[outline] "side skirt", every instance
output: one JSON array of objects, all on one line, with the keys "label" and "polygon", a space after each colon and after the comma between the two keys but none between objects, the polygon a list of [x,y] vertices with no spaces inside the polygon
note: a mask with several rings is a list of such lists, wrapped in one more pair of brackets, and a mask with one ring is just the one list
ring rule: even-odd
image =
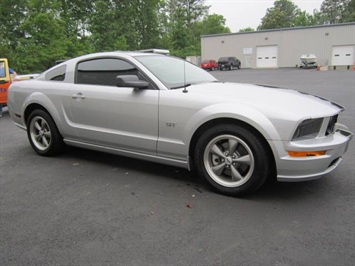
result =
[{"label": "side skirt", "polygon": [[93,150],[103,152],[109,153],[126,157],[148,161],[179,167],[184,168],[190,170],[190,161],[187,157],[187,160],[180,160],[169,158],[154,155],[135,152],[120,149],[104,146],[78,141],[70,139],[66,139],[62,140],[68,145],[71,146]]}]

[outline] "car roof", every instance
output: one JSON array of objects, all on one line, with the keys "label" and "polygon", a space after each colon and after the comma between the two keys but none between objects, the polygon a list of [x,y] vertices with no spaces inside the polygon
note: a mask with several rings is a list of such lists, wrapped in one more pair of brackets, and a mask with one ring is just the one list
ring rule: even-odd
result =
[{"label": "car roof", "polygon": [[58,65],[65,63],[70,63],[73,61],[80,61],[88,59],[93,59],[101,57],[116,57],[118,56],[123,57],[127,57],[146,56],[166,56],[162,54],[160,54],[143,52],[135,51],[112,51],[110,52],[102,52],[87,54],[73,58],[66,60],[61,61],[63,62],[57,62],[59,63]]},{"label": "car roof", "polygon": [[94,55],[101,56],[108,56],[112,55],[113,56],[121,55],[126,55],[134,57],[135,56],[141,56],[150,55],[157,56],[161,56],[164,54],[150,52],[132,51],[115,51],[111,52],[102,52],[90,54],[86,55],[89,56],[96,56]]}]

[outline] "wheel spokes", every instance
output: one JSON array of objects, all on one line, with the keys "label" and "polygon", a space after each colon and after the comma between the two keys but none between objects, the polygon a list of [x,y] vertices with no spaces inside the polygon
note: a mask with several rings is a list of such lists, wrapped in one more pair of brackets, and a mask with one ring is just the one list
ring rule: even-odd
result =
[{"label": "wheel spokes", "polygon": [[47,139],[50,139],[51,137],[51,132],[50,131],[46,131],[45,130],[44,135]]},{"label": "wheel spokes", "polygon": [[243,164],[250,165],[251,163],[251,158],[249,154],[247,155],[245,155],[238,158],[233,159],[233,162],[241,163]]},{"label": "wheel spokes", "polygon": [[223,158],[225,158],[225,155],[221,149],[215,144],[216,145],[213,145],[210,151],[211,151],[211,153]]},{"label": "wheel spokes", "polygon": [[228,140],[229,148],[229,155],[232,155],[235,151],[238,145],[238,141],[234,139],[230,139]]},{"label": "wheel spokes", "polygon": [[49,142],[45,136],[42,136],[42,142],[43,146],[47,147],[49,144]]},{"label": "wheel spokes", "polygon": [[35,145],[40,149],[45,149],[49,147],[51,142],[51,133],[50,128],[46,121],[43,119],[38,117],[38,118],[34,120],[31,129],[31,134]]},{"label": "wheel spokes", "polygon": [[40,142],[42,137],[40,134],[35,134],[34,137],[37,142]]},{"label": "wheel spokes", "polygon": [[37,131],[41,131],[42,128],[40,124],[39,125],[39,121],[36,121],[34,125],[37,130]]},{"label": "wheel spokes", "polygon": [[224,162],[220,164],[212,167],[212,171],[217,175],[221,175],[223,172],[226,166],[226,165]]},{"label": "wheel spokes", "polygon": [[239,181],[243,179],[242,175],[239,172],[235,167],[235,166],[232,165],[231,168],[231,173],[232,173],[231,177],[233,181]]},{"label": "wheel spokes", "polygon": [[233,135],[226,134],[217,136],[213,139],[210,142],[206,147],[204,154],[204,162],[207,172],[214,181],[223,186],[228,187],[235,187],[240,186],[248,181],[251,177],[254,171],[254,166],[255,160],[252,151],[247,143],[242,139]]}]

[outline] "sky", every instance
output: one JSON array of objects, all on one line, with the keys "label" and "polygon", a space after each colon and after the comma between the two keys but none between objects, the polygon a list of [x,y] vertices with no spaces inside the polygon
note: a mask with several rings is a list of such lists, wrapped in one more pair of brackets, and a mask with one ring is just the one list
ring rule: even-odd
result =
[{"label": "sky", "polygon": [[[241,29],[249,27],[255,29],[261,24],[261,20],[265,15],[267,9],[273,7],[275,0],[206,0],[205,3],[206,5],[211,6],[209,10],[209,14],[214,14],[212,13],[223,15],[226,20],[226,26],[230,28],[231,32],[237,32]],[[293,0],[292,2],[296,5],[303,11],[312,14],[314,9],[320,10],[320,7],[323,0]]]}]

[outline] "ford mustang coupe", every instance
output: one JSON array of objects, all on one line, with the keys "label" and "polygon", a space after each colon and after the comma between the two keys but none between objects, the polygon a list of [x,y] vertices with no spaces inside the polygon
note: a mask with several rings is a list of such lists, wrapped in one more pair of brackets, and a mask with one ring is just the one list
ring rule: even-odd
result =
[{"label": "ford mustang coupe", "polygon": [[220,193],[233,196],[249,194],[259,188],[267,178],[275,176],[280,181],[300,181],[314,179],[330,172],[338,166],[352,136],[346,126],[337,123],[338,115],[344,110],[341,106],[321,98],[291,90],[236,83],[221,82],[200,68],[180,59],[164,55],[133,52],[109,52],[86,55],[66,61],[46,71],[34,80],[15,83],[10,87],[8,103],[10,115],[15,124],[26,131],[31,145],[39,155],[50,156],[61,152],[65,144],[162,163],[194,170]]}]

